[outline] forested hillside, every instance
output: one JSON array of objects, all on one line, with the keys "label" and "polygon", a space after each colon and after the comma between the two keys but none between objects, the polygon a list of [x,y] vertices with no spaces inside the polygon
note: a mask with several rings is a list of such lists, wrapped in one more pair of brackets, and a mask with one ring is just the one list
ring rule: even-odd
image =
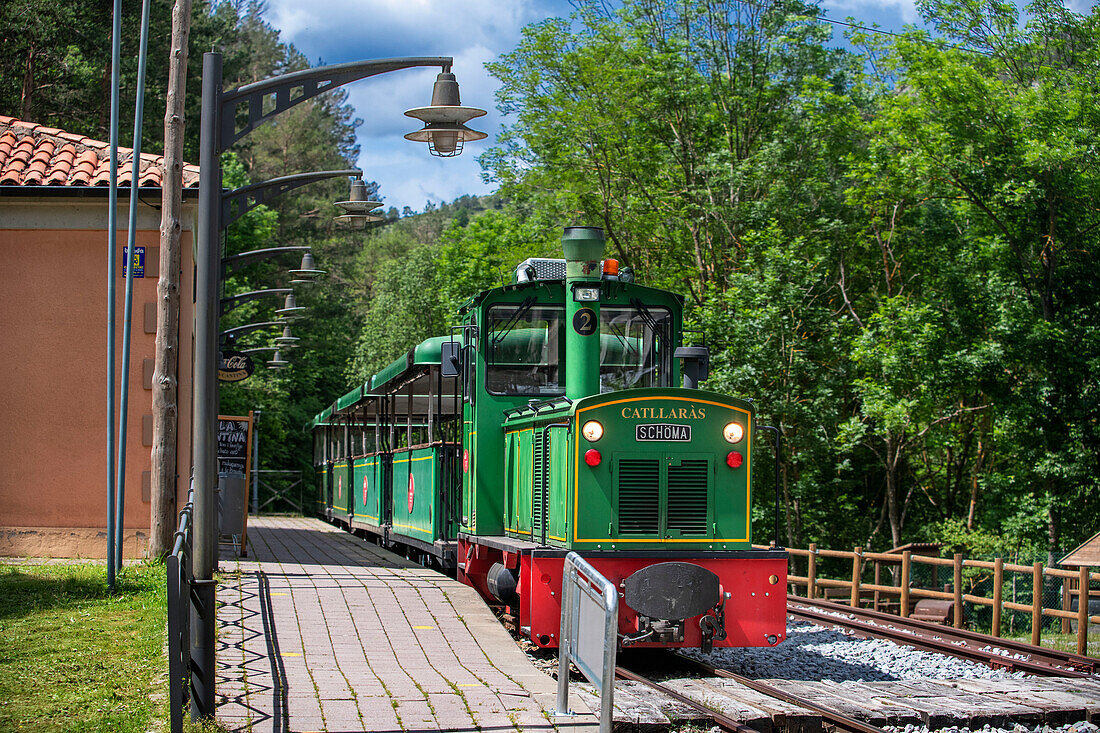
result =
[{"label": "forested hillside", "polygon": [[827,43],[834,28],[818,19],[818,7],[788,0],[765,4],[711,0],[687,3],[638,0],[611,14],[598,2],[584,3],[573,24],[552,20],[528,29],[522,44],[490,69],[504,84],[498,101],[518,120],[486,161],[512,206],[556,221],[577,215],[605,227],[620,258],[638,267],[645,281],[684,291],[717,359],[709,388],[756,398],[765,421],[782,425],[788,438],[781,475],[788,543],[888,546],[937,537],[978,552],[1065,548],[1098,527],[1098,276],[1094,259],[1098,234],[1097,68],[1100,61],[1100,12],[1082,18],[1053,1],[1029,5],[1025,22],[1010,3],[927,0],[918,9],[937,32],[889,36],[859,31],[850,36],[852,52]]},{"label": "forested hillside", "polygon": [[[614,255],[637,270],[641,282],[681,292],[714,357],[709,389],[755,399],[762,421],[783,426],[786,437],[781,474],[785,543],[888,548],[906,541],[939,539],[967,552],[1041,554],[1067,549],[1100,529],[1100,277],[1095,262],[1100,236],[1100,11],[1081,16],[1050,0],[1027,6],[972,0],[928,0],[917,5],[934,33],[883,34],[826,23],[818,6],[795,0],[625,0],[613,10],[599,0],[578,0],[574,17],[531,25],[517,48],[490,66],[511,126],[480,160],[500,191],[489,199],[467,198],[417,214],[390,210],[386,223],[369,232],[341,230],[331,219],[344,184],[310,187],[246,218],[228,237],[230,252],[270,243],[313,245],[327,282],[299,296],[312,315],[293,329],[302,340],[289,368],[222,389],[223,411],[263,410],[264,468],[308,466],[304,421],[417,341],[446,331],[457,304],[477,289],[507,281],[514,264],[531,255],[557,256],[563,224],[604,226]],[[37,0],[13,0],[0,6],[0,112],[104,138],[109,15],[105,2],[78,1],[59,7]],[[286,173],[354,165],[354,113],[338,93],[279,117],[227,160],[227,186]],[[212,43],[224,48],[234,85],[307,64],[264,20],[257,5],[195,7],[187,157],[196,157],[197,66]],[[158,149],[166,68],[169,3],[157,2],[145,147]],[[253,268],[227,284],[230,292],[282,284],[288,278],[273,266]],[[759,469],[757,515],[761,536],[769,536],[771,475]],[[254,303],[233,313],[233,325],[267,317],[271,304]]]}]

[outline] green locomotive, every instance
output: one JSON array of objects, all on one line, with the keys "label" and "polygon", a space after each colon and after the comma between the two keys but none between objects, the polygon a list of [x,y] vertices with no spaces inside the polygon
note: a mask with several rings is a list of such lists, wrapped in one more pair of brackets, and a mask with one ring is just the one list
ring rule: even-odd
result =
[{"label": "green locomotive", "polygon": [[696,388],[706,369],[706,349],[681,347],[683,300],[675,294],[639,285],[612,260],[604,260],[602,230],[571,226],[563,237],[565,260],[527,260],[517,268],[513,284],[480,292],[462,305],[460,324],[451,335],[425,340],[314,419],[317,512],[332,520],[451,569],[490,600],[507,605],[525,635],[541,647],[557,646],[564,555],[575,550],[623,590],[618,631],[623,646],[769,646],[785,638],[786,552],[752,547],[750,474],[754,426],[752,403]]}]

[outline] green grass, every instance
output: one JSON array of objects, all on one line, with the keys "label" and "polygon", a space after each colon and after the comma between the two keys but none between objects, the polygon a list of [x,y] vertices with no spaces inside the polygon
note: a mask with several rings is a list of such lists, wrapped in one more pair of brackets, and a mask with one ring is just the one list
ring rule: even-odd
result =
[{"label": "green grass", "polygon": [[[1076,653],[1077,649],[1077,634],[1065,634],[1048,631],[1044,629],[1041,638],[1041,646],[1062,651]],[[1088,635],[1086,655],[1100,658],[1100,635],[1094,632]],[[1027,643],[1031,643],[1031,636],[1029,632],[1026,634],[1008,637]]]},{"label": "green grass", "polygon": [[[1041,646],[1066,652],[1077,653],[1077,637],[1076,633],[1065,634],[1044,628],[1041,635]],[[1094,631],[1088,634],[1086,655],[1093,657],[1100,658],[1100,633]],[[1021,632],[1018,625],[1016,634],[1006,630],[1002,634],[1002,638],[1031,644],[1031,634],[1029,629]],[[972,630],[985,634],[991,634],[990,628],[978,626]]]},{"label": "green grass", "polygon": [[100,731],[144,733],[167,718],[164,643],[166,618],[164,565],[154,564],[126,566],[118,576],[114,597],[106,592],[106,566],[87,563],[66,565],[0,565],[0,731]]}]

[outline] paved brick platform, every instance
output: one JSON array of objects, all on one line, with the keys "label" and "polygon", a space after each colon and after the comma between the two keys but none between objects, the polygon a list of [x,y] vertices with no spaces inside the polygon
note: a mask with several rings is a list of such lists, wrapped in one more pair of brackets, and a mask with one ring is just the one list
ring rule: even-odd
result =
[{"label": "paved brick platform", "polygon": [[596,730],[594,715],[551,720],[556,690],[555,681],[532,665],[473,589],[311,518],[257,518],[248,521],[248,558],[222,557],[218,590],[218,720],[232,730],[271,731],[508,731]]}]

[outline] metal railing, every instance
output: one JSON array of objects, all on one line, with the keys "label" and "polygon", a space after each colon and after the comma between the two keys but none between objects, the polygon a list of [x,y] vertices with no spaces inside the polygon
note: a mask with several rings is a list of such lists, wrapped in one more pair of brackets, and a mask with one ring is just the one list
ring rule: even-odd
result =
[{"label": "metal railing", "polygon": [[[255,497],[253,501],[252,512],[256,514],[284,511],[289,507],[301,514],[305,514],[304,491],[304,483],[301,470],[267,470],[253,469],[252,475]],[[277,479],[289,481],[288,485],[276,486]],[[265,489],[263,501],[260,500],[261,489]]]},{"label": "metal railing", "polygon": [[[198,590],[203,581],[196,581],[193,575],[192,559],[193,543],[193,507],[194,491],[193,484],[188,493],[188,501],[179,513],[179,521],[172,550],[166,559],[167,585],[170,731],[174,733],[182,733],[184,709],[191,707],[193,720],[199,716],[196,706],[192,704],[192,674],[202,674],[192,661],[191,649],[192,645],[191,630],[193,617],[205,619],[210,614],[209,622],[213,623],[213,604],[204,604]],[[211,584],[215,581],[204,581]]]},{"label": "metal railing", "polygon": [[569,667],[570,661],[595,685],[600,697],[600,733],[611,733],[614,707],[613,699],[617,646],[618,614],[618,593],[615,586],[575,552],[569,552],[563,564],[562,605],[559,645],[557,715],[571,715],[568,704]]}]

